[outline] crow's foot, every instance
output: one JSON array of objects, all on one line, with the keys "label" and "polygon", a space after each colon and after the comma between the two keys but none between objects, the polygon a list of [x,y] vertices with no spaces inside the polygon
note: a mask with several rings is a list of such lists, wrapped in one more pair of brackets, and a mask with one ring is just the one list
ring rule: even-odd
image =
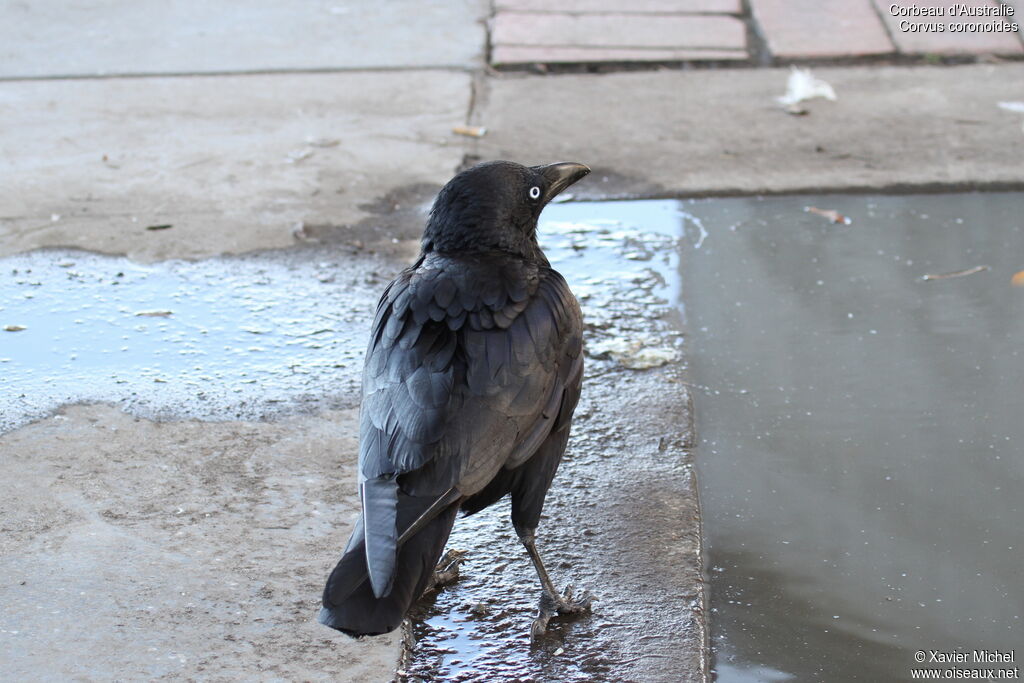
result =
[{"label": "crow's foot", "polygon": [[459,566],[465,559],[466,552],[457,550],[448,550],[442,557],[438,563],[425,591],[427,593],[442,588],[455,582],[459,577]]},{"label": "crow's foot", "polygon": [[534,620],[531,630],[531,640],[535,642],[547,632],[547,627],[549,620],[559,615],[577,615],[589,612],[591,608],[591,603],[596,599],[586,591],[574,599],[574,586],[568,585],[562,595],[553,596],[547,591],[543,591],[541,596],[538,617]]}]

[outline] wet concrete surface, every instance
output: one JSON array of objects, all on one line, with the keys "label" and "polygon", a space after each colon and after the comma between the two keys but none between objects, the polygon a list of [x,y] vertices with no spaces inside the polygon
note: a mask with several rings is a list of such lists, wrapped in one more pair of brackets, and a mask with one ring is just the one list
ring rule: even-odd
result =
[{"label": "wet concrete surface", "polygon": [[[354,464],[360,361],[376,298],[390,277],[413,258],[415,243],[403,242],[375,251],[338,242],[238,257],[145,264],[80,251],[44,250],[0,260],[0,329],[0,345],[6,514],[5,604],[11,606],[0,632],[15,645],[14,670],[105,678],[109,675],[231,677],[249,674],[307,679],[379,680],[382,657],[397,650],[393,637],[352,642],[313,623],[320,585],[346,536],[356,508]],[[592,615],[553,623],[551,637],[531,648],[528,633],[540,594],[538,581],[509,524],[507,504],[460,522],[449,546],[470,551],[460,583],[441,592],[414,628],[419,642],[405,659],[409,677],[467,680],[704,680],[706,648],[699,514],[689,452],[693,439],[674,299],[678,294],[678,202],[561,204],[548,207],[542,227],[544,247],[584,303],[588,373],[569,453],[552,490],[538,542],[558,585],[571,582],[598,595]],[[53,624],[65,617],[51,596],[77,593],[74,628]],[[77,644],[59,658],[45,656],[68,638]],[[146,649],[125,650],[130,642],[145,642]],[[110,403],[61,409],[66,403]],[[83,664],[85,646],[97,654]]]},{"label": "wet concrete surface", "polygon": [[569,448],[550,491],[538,535],[538,546],[557,585],[589,590],[598,597],[591,614],[552,622],[549,637],[532,646],[528,634],[540,594],[537,577],[511,527],[507,501],[457,523],[448,547],[468,551],[460,582],[440,592],[414,625],[415,646],[407,655],[404,672],[410,680],[509,681],[704,681],[704,624],[699,511],[688,449],[692,441],[688,393],[677,360],[681,357],[678,317],[671,302],[678,293],[677,247],[683,218],[678,201],[563,204],[546,208],[540,230],[545,249],[582,301],[586,326],[587,374]]},{"label": "wet concrete surface", "polygon": [[[1013,274],[1024,269],[1024,194],[960,194],[899,197],[829,196],[701,201],[687,204],[709,232],[702,249],[683,252],[688,357],[693,377],[699,439],[696,455],[709,562],[715,670],[721,682],[786,680],[867,681],[909,680],[916,650],[1018,649],[1024,640],[1024,578],[1021,574],[1024,470],[1020,391],[1024,381],[1024,289],[1010,285]],[[803,208],[835,209],[853,220],[849,225],[835,224]],[[971,275],[925,281],[922,276],[956,272],[982,265],[990,267]]]},{"label": "wet concrete surface", "polygon": [[357,643],[314,622],[323,583],[359,512],[355,493],[359,380],[365,336],[379,291],[409,250],[406,244],[389,244],[382,249],[306,248],[189,263],[178,261],[148,265],[79,251],[42,251],[0,260],[0,580],[2,669],[10,679],[388,680],[399,652],[396,635]]},{"label": "wet concrete surface", "polygon": [[[598,595],[591,615],[553,622],[551,637],[532,647],[527,636],[539,594],[535,575],[509,525],[507,503],[458,522],[449,546],[469,551],[462,579],[422,607],[404,663],[406,678],[469,680],[703,680],[706,630],[689,390],[683,374],[680,323],[687,329],[700,419],[697,445],[711,575],[716,674],[720,680],[888,680],[906,676],[917,648],[1010,648],[1020,642],[1019,497],[1019,418],[1021,289],[1009,285],[1024,247],[1020,194],[904,197],[834,197],[557,204],[544,212],[544,247],[582,300],[587,323],[587,379],[569,450],[550,495],[538,542],[555,580]],[[163,598],[169,625],[205,622],[183,641],[160,629],[150,639],[167,664],[104,647],[93,673],[118,665],[157,676],[251,671],[231,641],[207,648],[208,635],[255,621],[241,637],[262,670],[278,675],[338,675],[323,656],[374,652],[379,673],[380,648],[321,638],[308,652],[319,668],[297,669],[283,660],[289,638],[267,641],[262,623],[276,621],[303,634],[319,582],[355,511],[348,497],[360,359],[376,295],[415,247],[405,242],[382,254],[338,244],[196,262],[139,263],[77,251],[41,251],[2,261],[0,326],[25,329],[0,332],[5,442],[13,516],[8,516],[6,553],[41,561],[44,573],[8,561],[5,574],[34,584],[6,599],[18,621],[7,637],[41,632],[49,623],[38,611],[54,591],[85,588],[89,643],[116,643],[149,626],[144,612],[130,618],[101,598],[122,576],[88,568],[138,560],[159,567],[165,552],[138,539],[165,539],[188,581],[135,577],[125,599],[163,589],[183,598]],[[311,453],[303,433],[336,440],[347,427],[353,437],[300,471],[303,494],[272,473],[288,463],[279,453]],[[240,545],[228,564],[243,592],[208,593],[229,538]],[[20,649],[19,670],[38,670],[56,633]],[[122,452],[149,473],[132,485],[153,495],[124,497]],[[10,431],[69,402],[108,402],[139,417],[100,407],[77,409]],[[194,422],[152,423],[139,419],[271,420],[270,426],[230,421],[211,431]],[[298,585],[282,546],[307,543]],[[926,282],[923,277],[979,265],[990,267],[975,274]],[[847,226],[803,210],[810,204],[852,217]],[[64,582],[70,551],[89,585]],[[75,650],[53,664],[66,674],[80,671]],[[246,553],[281,532],[255,561]],[[282,531],[276,522],[289,506],[295,513]],[[184,542],[203,540],[203,561]],[[95,458],[76,455],[97,438]],[[214,604],[233,604],[223,624]],[[327,509],[314,492],[330,486]]]}]

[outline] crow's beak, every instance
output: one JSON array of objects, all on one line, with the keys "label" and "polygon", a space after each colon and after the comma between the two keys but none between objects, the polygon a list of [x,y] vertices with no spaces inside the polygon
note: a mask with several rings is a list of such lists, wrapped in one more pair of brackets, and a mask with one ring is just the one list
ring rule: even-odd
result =
[{"label": "crow's beak", "polygon": [[550,201],[565,189],[590,173],[590,168],[583,164],[572,162],[561,162],[548,165],[533,168],[543,175],[548,182],[548,187],[543,199],[545,204]]}]

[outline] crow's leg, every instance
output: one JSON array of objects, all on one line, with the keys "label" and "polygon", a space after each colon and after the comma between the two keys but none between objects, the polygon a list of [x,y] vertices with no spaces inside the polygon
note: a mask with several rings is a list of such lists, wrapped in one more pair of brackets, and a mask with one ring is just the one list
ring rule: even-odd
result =
[{"label": "crow's leg", "polygon": [[542,588],[539,613],[531,628],[531,639],[535,641],[546,632],[548,621],[559,614],[580,614],[589,611],[592,598],[587,592],[575,599],[570,585],[563,595],[556,590],[545,568],[535,543],[536,532],[547,491],[551,484],[565,448],[570,429],[566,426],[550,434],[534,455],[515,472],[516,477],[511,488],[512,500],[512,522],[518,536],[526,549],[537,572]]},{"label": "crow's leg", "polygon": [[424,595],[428,594],[433,591],[438,590],[455,582],[459,577],[459,567],[465,558],[466,552],[457,550],[447,550],[438,563],[436,568],[424,591]]},{"label": "crow's leg", "polygon": [[545,568],[535,542],[535,528],[523,528],[516,524],[516,530],[520,540],[526,549],[536,570],[542,586],[542,591],[538,617],[534,620],[531,630],[531,640],[535,641],[546,633],[547,625],[550,619],[560,614],[581,614],[589,611],[593,598],[586,591],[574,600],[572,585],[567,586],[564,593],[559,593],[555,588]]}]

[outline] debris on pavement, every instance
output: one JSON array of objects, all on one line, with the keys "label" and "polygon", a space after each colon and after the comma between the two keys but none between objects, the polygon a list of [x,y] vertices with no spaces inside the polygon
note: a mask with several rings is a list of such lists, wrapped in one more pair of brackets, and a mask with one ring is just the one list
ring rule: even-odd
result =
[{"label": "debris on pavement", "polygon": [[306,149],[297,150],[290,152],[285,159],[286,163],[295,164],[299,163],[310,157],[314,154],[314,150],[310,148],[304,148]]},{"label": "debris on pavement", "polygon": [[299,221],[292,226],[291,231],[294,238],[298,240],[313,243],[319,243],[320,240],[309,230],[313,226],[309,226],[303,221]]},{"label": "debris on pavement", "polygon": [[700,249],[709,234],[701,219],[697,216],[686,211],[678,210],[676,213],[684,219],[684,222],[688,222],[694,226],[699,230],[699,235],[694,245],[694,249]]},{"label": "debris on pavement", "polygon": [[340,145],[341,141],[340,139],[332,138],[319,138],[315,139],[311,138],[307,138],[306,141],[310,146],[320,148],[328,148]]},{"label": "debris on pavement", "polygon": [[620,338],[612,338],[588,344],[586,350],[588,354],[596,358],[610,358],[618,362],[626,368],[636,370],[642,370],[660,367],[678,359],[678,355],[674,349],[648,345],[649,340],[645,339],[628,340]]},{"label": "debris on pavement", "polygon": [[487,127],[458,125],[452,128],[453,133],[469,137],[480,138],[486,134]]},{"label": "debris on pavement", "polygon": [[22,331],[28,328],[24,326],[18,325],[6,325],[3,329],[8,332],[15,332]]},{"label": "debris on pavement", "polygon": [[151,310],[147,311],[140,311],[135,313],[135,317],[170,317],[172,314],[172,312],[168,310]]},{"label": "debris on pavement", "polygon": [[169,229],[173,227],[173,224],[159,224],[155,225],[146,226],[146,230],[152,231],[156,231]]},{"label": "debris on pavement", "polygon": [[848,225],[852,223],[851,219],[835,210],[826,210],[811,206],[807,206],[803,209],[807,212],[816,214],[825,217],[830,221],[837,224],[843,224]]},{"label": "debris on pavement", "polygon": [[989,270],[991,266],[985,265],[981,265],[958,271],[940,274],[926,274],[922,276],[922,280],[927,281],[954,278],[961,277]]},{"label": "debris on pavement", "polygon": [[1011,283],[1013,286],[1024,287],[1024,269],[1014,274],[1011,279]]},{"label": "debris on pavement", "polygon": [[775,99],[789,113],[796,115],[804,115],[808,113],[807,109],[797,106],[799,102],[817,98],[822,98],[832,101],[836,101],[837,97],[833,88],[829,83],[814,76],[810,70],[798,68],[793,66],[788,79],[786,94]]},{"label": "debris on pavement", "polygon": [[[1016,101],[1003,101],[998,103],[998,107],[1007,111],[1024,114],[1024,102]],[[1024,122],[1022,122],[1022,131],[1024,131]]]}]

